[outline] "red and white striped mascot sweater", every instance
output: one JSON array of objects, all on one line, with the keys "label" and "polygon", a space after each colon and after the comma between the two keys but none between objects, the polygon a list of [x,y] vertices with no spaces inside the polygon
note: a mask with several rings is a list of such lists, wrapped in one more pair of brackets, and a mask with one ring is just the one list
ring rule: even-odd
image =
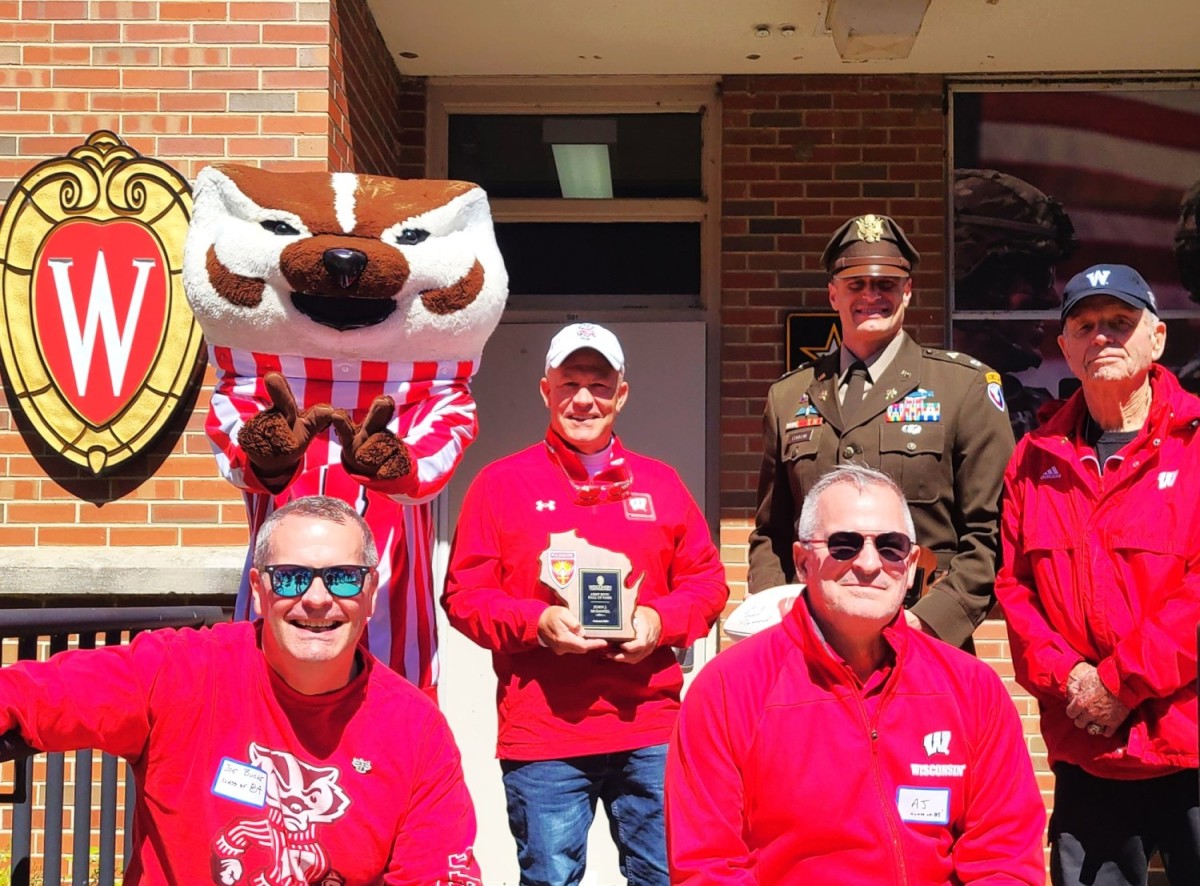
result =
[{"label": "red and white striped mascot sweater", "polygon": [[[446,484],[478,429],[469,386],[483,347],[499,319],[507,294],[507,276],[495,240],[485,194],[477,186],[461,182],[391,179],[342,173],[277,173],[224,164],[203,170],[197,179],[184,263],[185,290],[206,338],[217,378],[206,427],[222,475],[244,492],[253,546],[258,529],[273,509],[299,496],[321,493],[355,504],[373,529],[380,554],[379,600],[367,634],[371,651],[418,686],[428,689],[438,682],[432,556],[434,533],[430,502]],[[245,576],[236,604],[238,618],[252,618]]]}]

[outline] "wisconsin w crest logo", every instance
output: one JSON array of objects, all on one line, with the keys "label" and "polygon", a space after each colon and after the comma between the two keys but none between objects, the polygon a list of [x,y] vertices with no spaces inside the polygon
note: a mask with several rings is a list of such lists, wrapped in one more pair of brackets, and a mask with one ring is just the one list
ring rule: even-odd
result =
[{"label": "wisconsin w crest logo", "polygon": [[117,466],[146,448],[169,422],[197,374],[202,338],[183,295],[181,266],[191,204],[188,182],[167,165],[140,156],[112,133],[100,131],[66,156],[39,164],[18,183],[0,218],[0,356],[17,402],[30,423],[54,451],[97,474]]},{"label": "wisconsin w crest logo", "polygon": [[948,755],[951,736],[950,730],[933,731],[925,735],[923,741],[924,746],[927,756],[931,757],[935,755]]}]

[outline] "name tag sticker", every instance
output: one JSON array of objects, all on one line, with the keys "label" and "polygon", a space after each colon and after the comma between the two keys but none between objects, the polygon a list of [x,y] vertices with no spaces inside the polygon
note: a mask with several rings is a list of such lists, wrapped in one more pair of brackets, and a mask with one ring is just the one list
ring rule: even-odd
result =
[{"label": "name tag sticker", "polygon": [[950,788],[915,788],[901,786],[897,792],[897,806],[902,821],[933,824],[949,824]]},{"label": "name tag sticker", "polygon": [[259,768],[226,757],[222,759],[220,767],[211,790],[214,795],[259,808],[265,805],[266,798],[267,774]]}]

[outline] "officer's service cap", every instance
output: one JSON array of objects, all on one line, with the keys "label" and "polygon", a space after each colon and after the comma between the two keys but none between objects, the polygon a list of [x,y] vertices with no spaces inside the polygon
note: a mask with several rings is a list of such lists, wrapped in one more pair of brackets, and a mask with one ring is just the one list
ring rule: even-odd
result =
[{"label": "officer's service cap", "polygon": [[833,278],[863,276],[909,277],[912,268],[919,262],[919,255],[897,223],[887,216],[869,214],[850,219],[835,232],[821,257],[822,264]]}]

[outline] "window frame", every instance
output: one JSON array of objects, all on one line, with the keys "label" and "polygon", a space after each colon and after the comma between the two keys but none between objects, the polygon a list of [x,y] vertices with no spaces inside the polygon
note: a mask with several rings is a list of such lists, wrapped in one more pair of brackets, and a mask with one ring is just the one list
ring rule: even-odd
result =
[{"label": "window frame", "polygon": [[720,111],[719,80],[714,77],[676,77],[520,78],[434,78],[428,80],[426,129],[427,173],[432,179],[448,176],[449,116],[457,114],[500,115],[587,115],[649,113],[701,113],[701,197],[692,199],[666,198],[574,199],[507,198],[490,200],[494,221],[535,223],[682,222],[700,225],[700,291],[692,295],[511,295],[505,320],[617,319],[636,309],[640,320],[713,319],[720,304]]}]

